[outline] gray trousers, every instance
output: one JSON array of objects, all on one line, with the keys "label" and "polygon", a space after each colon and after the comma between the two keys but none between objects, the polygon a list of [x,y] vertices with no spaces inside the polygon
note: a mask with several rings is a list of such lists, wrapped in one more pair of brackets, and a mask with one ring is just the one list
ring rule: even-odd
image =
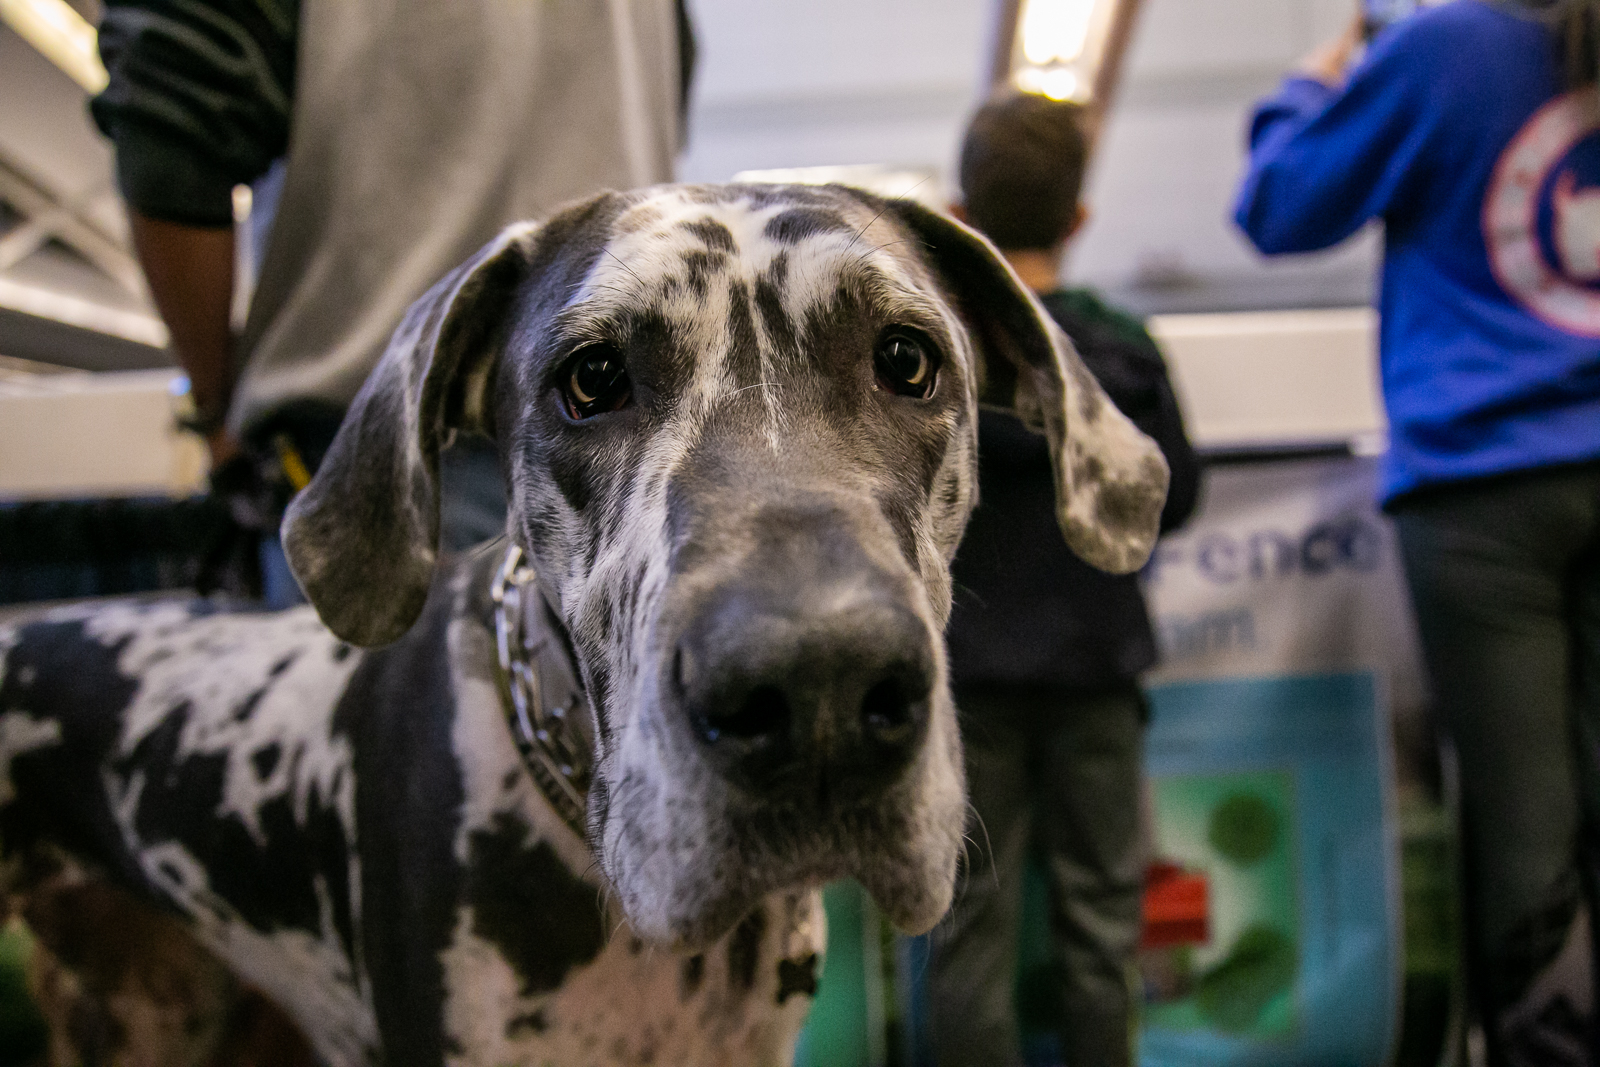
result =
[{"label": "gray trousers", "polygon": [[1493,1065],[1600,1065],[1594,1033],[1594,922],[1600,818],[1600,465],[1590,464],[1467,483],[1404,499],[1393,508],[1437,706],[1457,754],[1461,789],[1469,977]]},{"label": "gray trousers", "polygon": [[939,1067],[1004,1067],[1021,1062],[1014,990],[1024,863],[1031,845],[1037,844],[1044,858],[1050,891],[1051,950],[1060,982],[1055,994],[1067,1067],[1121,1067],[1132,1063],[1137,1010],[1133,968],[1140,927],[1145,858],[1141,827],[1143,700],[1132,682],[1120,688],[1092,693],[1032,688],[986,688],[958,690],[971,803],[968,852],[952,911],[932,934],[929,984],[932,1039]]}]

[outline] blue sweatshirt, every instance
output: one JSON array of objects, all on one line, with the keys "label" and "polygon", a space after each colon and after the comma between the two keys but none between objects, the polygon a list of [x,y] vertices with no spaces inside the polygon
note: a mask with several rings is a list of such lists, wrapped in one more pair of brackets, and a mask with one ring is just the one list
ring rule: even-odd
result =
[{"label": "blue sweatshirt", "polygon": [[1418,487],[1600,457],[1600,94],[1593,88],[1562,92],[1555,34],[1542,23],[1480,0],[1457,0],[1406,19],[1379,36],[1341,90],[1293,77],[1258,108],[1252,124],[1250,166],[1236,206],[1236,221],[1258,248],[1268,254],[1311,251],[1339,243],[1374,217],[1385,221],[1380,343],[1382,382],[1391,430],[1382,488],[1386,501]]}]

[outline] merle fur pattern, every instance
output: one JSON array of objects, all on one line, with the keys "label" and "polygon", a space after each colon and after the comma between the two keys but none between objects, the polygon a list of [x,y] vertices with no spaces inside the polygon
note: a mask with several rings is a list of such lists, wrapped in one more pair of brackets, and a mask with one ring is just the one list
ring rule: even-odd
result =
[{"label": "merle fur pattern", "polygon": [[[961,754],[940,639],[950,604],[949,564],[974,501],[979,395],[1013,404],[1053,442],[1063,532],[1081,556],[1111,570],[1138,567],[1152,544],[1166,481],[1160,453],[1114,410],[1043,312],[981,237],[921,208],[840,188],[688,187],[600,195],[544,223],[513,226],[414,305],[353,407],[313,485],[294,503],[284,529],[292,565],[315,606],[272,615],[166,600],[63,607],[0,635],[0,835],[17,901],[40,929],[44,957],[72,970],[84,948],[52,941],[49,903],[73,888],[102,882],[180,921],[209,965],[238,986],[232,1001],[125,966],[115,979],[72,987],[98,1027],[58,1027],[59,1047],[151,1048],[170,1062],[204,1062],[224,1047],[228,1005],[251,992],[278,1006],[324,1064],[784,1064],[814,989],[823,935],[817,885],[853,875],[902,928],[927,930],[949,907],[964,814]],[[720,774],[674,703],[673,650],[708,602],[731,583],[833,589],[845,564],[874,580],[922,637],[932,679],[913,752],[883,782],[774,800]],[[484,432],[498,441],[510,493],[507,534],[527,552],[593,713],[595,768],[585,839],[571,832],[539,793],[514,746],[495,679],[487,589],[496,551],[438,566],[438,449],[452,431]],[[634,399],[599,419],[572,420],[560,397],[567,356],[594,339],[624,352]],[[871,353],[887,328],[917,329],[937,348],[939,384],[925,401],[879,389]]]}]

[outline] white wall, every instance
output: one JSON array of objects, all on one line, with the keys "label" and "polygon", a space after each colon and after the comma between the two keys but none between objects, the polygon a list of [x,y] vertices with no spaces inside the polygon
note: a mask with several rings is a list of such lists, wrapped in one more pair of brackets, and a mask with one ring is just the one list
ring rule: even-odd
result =
[{"label": "white wall", "polygon": [[1365,452],[1381,451],[1386,425],[1376,371],[1377,315],[1370,307],[1316,310],[1156,315],[1148,326],[1164,351],[1192,441],[1202,448],[1232,450],[1348,443]]},{"label": "white wall", "polygon": [[198,438],[176,431],[170,390],[176,371],[157,370],[94,374],[83,372],[36,375],[0,375],[0,501],[35,498],[84,498],[102,496],[187,495],[204,490],[206,456]]},{"label": "white wall", "polygon": [[1226,308],[1326,306],[1367,302],[1378,247],[1374,233],[1333,252],[1264,262],[1242,239],[1231,224],[1233,194],[1244,165],[1245,133],[1254,102],[1275,89],[1284,71],[1318,43],[1340,32],[1356,8],[1350,0],[1145,0],[1118,102],[1096,159],[1087,194],[1095,216],[1072,254],[1070,274],[1111,290],[1113,295],[1148,310],[1216,310]]},{"label": "white wall", "polygon": [[[1274,89],[1282,72],[1319,41],[1336,33],[1354,10],[1353,0],[1145,0],[1119,99],[1099,151],[1087,194],[1095,215],[1068,264],[1070,276],[1108,289],[1114,297],[1144,311],[1326,306],[1368,301],[1376,247],[1372,237],[1337,252],[1264,264],[1233,231],[1228,215],[1242,165],[1244,129],[1254,100]],[[963,122],[982,95],[995,0],[691,0],[701,47],[701,61],[682,176],[686,180],[724,180],[743,169],[876,162],[933,169],[949,178]]]},{"label": "white wall", "polygon": [[815,165],[878,163],[947,170],[964,119],[981,92],[993,0],[690,0],[701,54],[690,122],[690,142],[679,171],[686,181],[721,181],[742,170]]}]

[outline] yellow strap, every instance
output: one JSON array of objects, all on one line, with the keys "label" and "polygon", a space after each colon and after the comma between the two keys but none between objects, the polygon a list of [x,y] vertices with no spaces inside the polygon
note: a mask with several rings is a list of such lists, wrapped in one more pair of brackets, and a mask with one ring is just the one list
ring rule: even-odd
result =
[{"label": "yellow strap", "polygon": [[278,434],[274,439],[274,443],[282,469],[295,493],[305,488],[311,480],[311,474],[302,457],[286,434]]}]

